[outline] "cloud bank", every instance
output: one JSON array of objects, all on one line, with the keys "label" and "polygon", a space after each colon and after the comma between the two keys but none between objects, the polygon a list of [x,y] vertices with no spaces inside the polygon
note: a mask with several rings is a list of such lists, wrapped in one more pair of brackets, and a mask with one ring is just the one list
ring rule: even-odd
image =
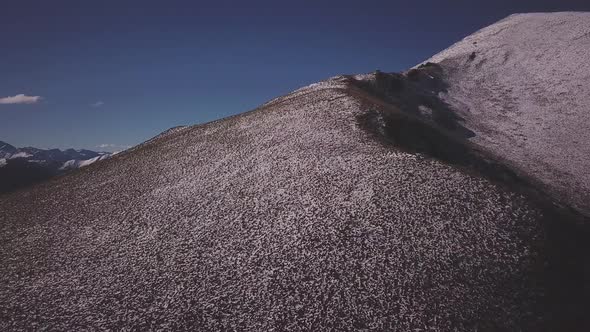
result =
[{"label": "cloud bank", "polygon": [[42,98],[43,97],[37,96],[28,96],[24,94],[18,94],[18,95],[1,98],[0,99],[0,104],[33,104],[39,102]]},{"label": "cloud bank", "polygon": [[104,105],[104,102],[100,101],[98,101],[90,105],[93,107],[100,107]]},{"label": "cloud bank", "polygon": [[127,149],[133,147],[129,145],[107,144],[101,144],[96,146],[98,147],[96,148],[106,149],[104,148],[115,149]]}]

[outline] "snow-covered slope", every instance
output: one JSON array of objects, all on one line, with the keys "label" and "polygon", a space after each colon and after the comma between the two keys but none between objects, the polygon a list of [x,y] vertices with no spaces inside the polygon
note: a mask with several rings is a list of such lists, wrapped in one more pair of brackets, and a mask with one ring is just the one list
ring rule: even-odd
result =
[{"label": "snow-covered slope", "polygon": [[543,182],[556,195],[565,198],[567,202],[590,215],[590,92],[590,13],[514,14],[513,15],[468,37],[428,60],[439,64],[444,68],[448,84],[448,93],[444,94],[444,99],[457,110],[466,121],[465,126],[476,133],[473,141],[489,149],[495,154],[506,158],[516,166]]}]

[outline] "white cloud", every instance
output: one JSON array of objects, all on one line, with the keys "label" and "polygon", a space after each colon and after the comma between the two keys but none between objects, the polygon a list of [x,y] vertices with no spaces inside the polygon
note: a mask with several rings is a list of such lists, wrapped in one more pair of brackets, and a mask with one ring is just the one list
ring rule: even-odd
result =
[{"label": "white cloud", "polygon": [[98,101],[90,105],[93,107],[100,107],[104,105],[104,102],[100,101]]},{"label": "white cloud", "polygon": [[96,148],[105,149],[127,149],[132,147],[133,146],[126,145],[108,144],[101,144],[96,146],[98,147]]},{"label": "white cloud", "polygon": [[37,96],[28,96],[24,94],[18,94],[18,95],[1,98],[0,99],[0,104],[33,104],[39,102],[42,98],[43,97]]}]

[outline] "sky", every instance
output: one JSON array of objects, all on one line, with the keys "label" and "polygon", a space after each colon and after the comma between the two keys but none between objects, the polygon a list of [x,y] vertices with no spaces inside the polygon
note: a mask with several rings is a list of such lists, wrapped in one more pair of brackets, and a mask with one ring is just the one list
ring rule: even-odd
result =
[{"label": "sky", "polygon": [[556,11],[590,11],[590,1],[541,0],[449,1],[358,1],[287,1],[197,1],[103,0],[99,1],[59,0],[1,0],[0,5],[0,139],[18,147],[31,146],[42,148],[84,148],[107,151],[117,151],[142,142],[171,127],[206,122],[250,110],[269,100],[298,88],[336,75],[371,72],[377,69],[388,72],[403,71],[419,63],[468,35],[513,13]]}]

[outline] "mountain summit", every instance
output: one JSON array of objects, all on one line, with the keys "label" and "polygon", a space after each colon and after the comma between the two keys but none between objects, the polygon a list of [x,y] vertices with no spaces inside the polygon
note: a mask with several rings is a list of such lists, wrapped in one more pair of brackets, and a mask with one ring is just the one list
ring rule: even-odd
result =
[{"label": "mountain summit", "polygon": [[590,84],[590,63],[586,60],[590,50],[590,13],[578,13],[569,12],[548,14],[519,14],[511,16],[466,38],[428,60],[442,65],[449,88],[443,95],[443,100],[451,105],[465,120],[466,124],[475,134],[473,141],[505,159],[512,165],[526,172],[537,179],[553,193],[566,200],[569,204],[590,216]]},{"label": "mountain summit", "polygon": [[[338,76],[279,97],[250,112],[201,125],[174,128],[145,143],[88,168],[0,198],[0,327],[4,330],[47,328],[53,330],[81,329],[302,331],[345,330],[410,331],[585,331],[588,327],[590,249],[589,222],[581,201],[574,200],[555,183],[522,158],[511,158],[524,147],[508,144],[496,149],[486,142],[505,136],[481,129],[490,123],[468,96],[496,105],[521,88],[519,80],[499,87],[483,78],[490,91],[477,93],[462,70],[492,72],[498,58],[485,59],[495,48],[488,45],[504,31],[543,35],[513,49],[524,58],[528,48],[545,45],[545,39],[562,38],[548,29],[530,30],[532,26],[553,26],[557,18],[588,26],[590,19],[586,14],[539,14],[530,16],[513,16],[467,39],[465,51],[449,51],[405,73],[382,73]],[[570,93],[550,102],[582,105],[587,95]],[[553,70],[553,82],[566,82],[568,72],[557,65]],[[571,49],[557,47],[551,51],[565,59],[571,56]],[[541,87],[546,78],[531,75],[526,82]],[[574,144],[568,151],[574,161],[588,146],[576,150]],[[523,104],[512,109],[525,113],[536,108]],[[561,125],[583,126],[584,116],[576,124],[564,120]],[[581,184],[586,174],[571,172],[571,181],[579,174]],[[579,66],[580,75],[590,74],[587,67]],[[553,59],[541,57],[537,61],[556,64]],[[503,112],[499,105],[487,112]],[[520,137],[510,130],[507,137]]]}]

